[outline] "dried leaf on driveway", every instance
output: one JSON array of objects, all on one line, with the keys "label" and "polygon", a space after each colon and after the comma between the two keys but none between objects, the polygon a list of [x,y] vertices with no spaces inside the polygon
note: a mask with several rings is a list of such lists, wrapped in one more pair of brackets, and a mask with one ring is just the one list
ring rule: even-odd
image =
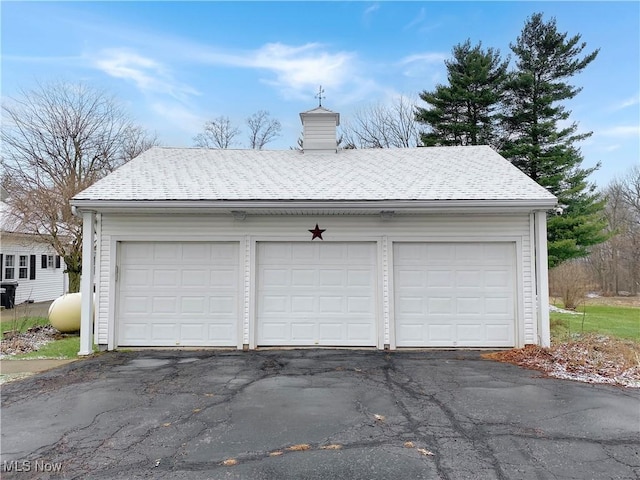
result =
[{"label": "dried leaf on driveway", "polygon": [[434,453],[426,449],[422,448],[418,448],[417,451],[421,453],[422,455],[427,456],[433,456],[434,454]]},{"label": "dried leaf on driveway", "polygon": [[225,460],[221,463],[225,466],[234,466],[238,464],[238,462],[237,460],[233,458],[230,458]]},{"label": "dried leaf on driveway", "polygon": [[310,445],[306,444],[298,444],[286,448],[286,450],[291,451],[301,451],[308,450],[311,448]]},{"label": "dried leaf on driveway", "polygon": [[405,448],[415,448],[415,444],[414,443],[410,441],[405,441],[403,445]]},{"label": "dried leaf on driveway", "polygon": [[325,445],[320,447],[320,449],[325,450],[338,450],[342,448],[342,445],[338,444],[328,444],[330,445]]}]

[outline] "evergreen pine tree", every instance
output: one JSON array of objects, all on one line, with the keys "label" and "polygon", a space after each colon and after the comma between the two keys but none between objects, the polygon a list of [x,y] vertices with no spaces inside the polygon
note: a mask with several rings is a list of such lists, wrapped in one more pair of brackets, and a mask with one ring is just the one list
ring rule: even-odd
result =
[{"label": "evergreen pine tree", "polygon": [[569,259],[587,255],[589,246],[602,242],[605,238],[603,232],[604,223],[601,214],[604,204],[597,194],[595,185],[589,183],[588,176],[600,166],[586,169],[581,168],[582,154],[575,144],[591,135],[591,133],[577,133],[577,123],[565,124],[571,113],[560,103],[576,96],[581,89],[567,83],[568,79],[580,72],[597,57],[598,49],[580,58],[586,45],[579,34],[568,38],[566,33],[558,32],[555,19],[545,22],[541,13],[534,13],[527,21],[515,44],[509,45],[516,58],[516,68],[507,83],[507,105],[503,118],[503,126],[507,134],[500,153],[530,177],[558,197],[560,205],[564,206],[564,214],[551,216],[548,221],[549,263],[553,266]]},{"label": "evergreen pine tree", "polygon": [[421,134],[421,141],[426,146],[472,145],[494,144],[496,137],[496,110],[499,106],[507,73],[508,61],[501,61],[499,50],[489,49],[483,51],[481,43],[472,47],[468,39],[462,44],[454,46],[452,52],[454,58],[445,62],[448,74],[448,85],[437,85],[433,92],[422,91],[420,98],[431,106],[430,108],[416,108],[416,119],[430,128]]}]

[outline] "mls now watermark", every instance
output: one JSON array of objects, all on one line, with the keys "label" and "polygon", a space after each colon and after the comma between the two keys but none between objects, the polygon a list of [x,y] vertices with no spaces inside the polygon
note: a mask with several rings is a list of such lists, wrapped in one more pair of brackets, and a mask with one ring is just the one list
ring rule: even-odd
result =
[{"label": "mls now watermark", "polygon": [[2,467],[2,472],[33,472],[56,473],[62,471],[62,462],[50,462],[38,460],[32,461],[24,460],[22,461],[4,461]]}]

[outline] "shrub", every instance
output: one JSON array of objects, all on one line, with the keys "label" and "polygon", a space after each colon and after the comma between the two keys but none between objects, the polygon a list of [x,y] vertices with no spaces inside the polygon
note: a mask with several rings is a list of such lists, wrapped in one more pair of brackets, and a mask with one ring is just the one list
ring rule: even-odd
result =
[{"label": "shrub", "polygon": [[578,305],[583,301],[586,295],[590,279],[584,265],[578,261],[568,261],[550,270],[549,276],[550,280],[550,288],[552,295],[562,298],[564,308],[571,310],[575,310]]}]

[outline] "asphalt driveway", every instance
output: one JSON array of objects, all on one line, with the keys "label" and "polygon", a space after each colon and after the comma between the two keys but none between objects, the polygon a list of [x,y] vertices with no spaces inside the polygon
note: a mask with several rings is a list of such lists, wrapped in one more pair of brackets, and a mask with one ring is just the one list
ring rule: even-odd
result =
[{"label": "asphalt driveway", "polygon": [[339,350],[296,350],[247,352],[159,351],[108,353],[2,386],[1,460],[3,478],[35,478],[334,479],[630,479],[640,477],[640,403],[638,391],[543,378],[536,372],[481,359],[479,352],[386,352]]}]

